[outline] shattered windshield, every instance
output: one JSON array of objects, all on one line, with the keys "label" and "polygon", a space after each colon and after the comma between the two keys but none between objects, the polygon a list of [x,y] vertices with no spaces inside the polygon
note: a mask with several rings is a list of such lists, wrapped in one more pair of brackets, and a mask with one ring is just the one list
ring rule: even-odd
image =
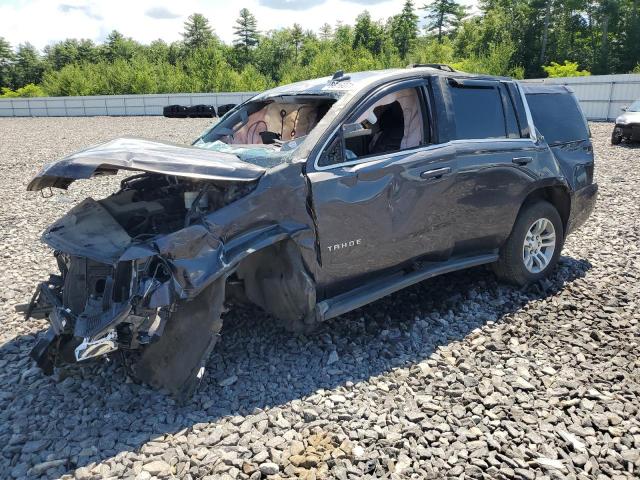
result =
[{"label": "shattered windshield", "polygon": [[281,146],[273,145],[230,145],[220,140],[210,142],[198,141],[195,146],[208,150],[236,155],[240,160],[266,168],[271,168],[288,161],[292,153],[303,140],[288,142],[288,144],[295,144],[295,148],[285,145]]},{"label": "shattered windshield", "polygon": [[264,167],[272,167],[285,162],[290,158],[292,152],[300,146],[305,138],[318,124],[336,101],[336,97],[319,95],[281,95],[275,97],[248,102],[233,111],[203,134],[193,145],[197,147],[237,155],[241,160]]}]

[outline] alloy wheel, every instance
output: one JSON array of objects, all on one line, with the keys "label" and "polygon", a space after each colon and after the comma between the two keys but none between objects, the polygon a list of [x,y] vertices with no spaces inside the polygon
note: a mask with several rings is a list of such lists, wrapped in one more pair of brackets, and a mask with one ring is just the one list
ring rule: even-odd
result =
[{"label": "alloy wheel", "polygon": [[524,264],[528,271],[534,274],[539,273],[546,269],[553,257],[556,246],[556,233],[552,222],[546,218],[540,218],[533,223],[528,230],[524,240],[523,251],[523,258]]}]

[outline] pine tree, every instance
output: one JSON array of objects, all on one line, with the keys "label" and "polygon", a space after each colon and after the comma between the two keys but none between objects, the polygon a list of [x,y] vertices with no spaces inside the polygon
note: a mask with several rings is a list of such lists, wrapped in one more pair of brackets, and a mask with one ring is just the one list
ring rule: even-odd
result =
[{"label": "pine tree", "polygon": [[302,28],[298,23],[294,23],[293,27],[291,29],[291,37],[294,48],[296,62],[299,55],[300,50],[302,47],[304,35],[304,32]]},{"label": "pine tree", "polygon": [[10,44],[2,37],[0,37],[0,88],[5,87],[9,87],[11,79],[11,69],[14,59],[14,53]]},{"label": "pine tree", "polygon": [[380,53],[384,40],[382,27],[377,23],[372,20],[369,12],[366,10],[356,18],[353,35],[353,48],[363,47],[375,54]]},{"label": "pine tree", "polygon": [[240,11],[239,17],[236,21],[236,26],[233,26],[235,38],[233,42],[235,46],[242,48],[247,56],[250,48],[258,44],[259,40],[259,33],[257,27],[257,21],[254,15],[247,9],[243,7]]},{"label": "pine tree", "polygon": [[130,38],[124,37],[121,33],[114,29],[107,37],[104,47],[105,56],[107,60],[112,62],[118,60],[130,60],[133,56],[135,52],[135,49],[139,47],[139,44]]},{"label": "pine tree", "polygon": [[13,83],[14,89],[22,87],[28,84],[37,84],[41,82],[44,69],[42,59],[37,49],[29,43],[25,43],[18,46],[15,58],[14,75]]},{"label": "pine tree", "polygon": [[452,28],[457,26],[467,13],[467,8],[457,3],[457,0],[435,0],[431,3],[425,5],[421,8],[426,11],[425,19],[427,20],[426,30],[429,32],[437,31],[437,35],[438,43],[442,43],[442,37],[444,32]]},{"label": "pine tree", "polygon": [[418,32],[418,17],[414,11],[414,6],[412,0],[406,0],[400,14],[395,16],[390,19],[390,29],[391,37],[402,59],[405,59],[416,40]]},{"label": "pine tree", "polygon": [[208,45],[214,38],[213,32],[206,17],[199,13],[195,13],[190,15],[184,25],[184,31],[182,34],[185,46],[189,49],[194,50]]},{"label": "pine tree", "polygon": [[331,40],[333,36],[333,31],[331,26],[327,22],[320,27],[319,34],[319,36],[321,40],[326,41]]}]

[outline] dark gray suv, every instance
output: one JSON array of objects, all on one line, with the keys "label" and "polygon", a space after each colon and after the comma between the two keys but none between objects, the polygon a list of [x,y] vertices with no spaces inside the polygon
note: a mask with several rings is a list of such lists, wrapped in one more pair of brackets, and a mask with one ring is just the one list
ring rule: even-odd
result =
[{"label": "dark gray suv", "polygon": [[86,199],[46,230],[42,240],[53,249],[60,271],[39,285],[25,315],[49,319],[50,327],[31,352],[46,373],[63,362],[77,362],[121,351],[133,376],[179,395],[187,395],[202,377],[207,357],[218,338],[224,310],[242,302],[256,304],[292,330],[303,331],[407,286],[436,275],[489,263],[501,279],[521,286],[548,276],[558,260],[565,238],[587,219],[595,203],[597,187],[593,182],[593,153],[587,124],[572,93],[563,87],[521,84],[510,79],[466,74],[441,66],[333,75],[269,90],[234,108],[189,147],[131,138],[118,139],[83,150],[45,167],[30,183],[28,189],[66,188],[75,180],[130,170],[138,173],[123,180],[118,192],[102,200]]}]

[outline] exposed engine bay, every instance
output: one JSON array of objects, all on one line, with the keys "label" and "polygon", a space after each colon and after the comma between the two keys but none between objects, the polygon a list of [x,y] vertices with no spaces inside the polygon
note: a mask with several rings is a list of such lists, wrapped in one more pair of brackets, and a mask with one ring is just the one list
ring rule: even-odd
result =
[{"label": "exposed engine bay", "polygon": [[123,179],[120,191],[98,202],[102,205],[134,241],[161,234],[170,233],[188,226],[202,215],[217,210],[250,191],[254,186],[231,184],[219,185],[164,175],[151,175],[146,173]]},{"label": "exposed engine bay", "polygon": [[[209,237],[203,225],[205,215],[221,208],[252,191],[256,183],[201,181],[151,173],[144,173],[123,179],[119,192],[99,201],[87,198],[45,231],[42,239],[53,248],[60,272],[40,284],[25,314],[35,318],[48,317],[51,324],[49,332],[34,348],[32,355],[45,372],[52,373],[54,367],[64,363],[83,361],[117,351],[140,351],[135,358],[140,368],[132,372],[143,381],[184,394],[191,389],[208,351],[212,348],[221,325],[220,315],[224,298],[224,282],[214,282],[215,289],[208,287],[195,302],[183,302],[191,286],[188,278],[180,278],[175,264],[182,256],[197,255],[197,251],[214,251],[218,244]],[[184,315],[181,326],[170,326],[173,330],[194,322],[203,323],[188,336],[183,333],[170,340],[175,356],[193,356],[194,367],[172,373],[173,378],[160,377],[155,370],[163,362],[170,366],[171,355],[163,345],[161,359],[152,346],[162,336],[169,318]],[[212,335],[199,335],[206,340],[194,339],[193,332],[208,332]],[[154,361],[145,360],[145,356],[154,356]]]}]

